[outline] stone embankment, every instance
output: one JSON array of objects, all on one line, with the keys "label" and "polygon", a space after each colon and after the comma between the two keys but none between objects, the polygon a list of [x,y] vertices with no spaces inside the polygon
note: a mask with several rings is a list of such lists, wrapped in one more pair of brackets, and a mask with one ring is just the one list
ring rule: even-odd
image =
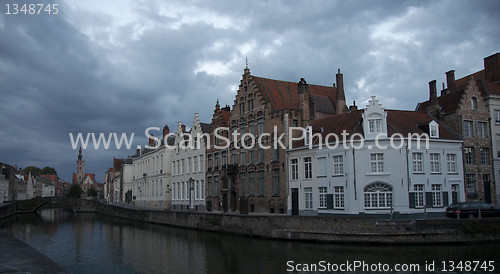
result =
[{"label": "stone embankment", "polygon": [[[266,216],[181,212],[162,211],[100,203],[99,201],[62,198],[54,198],[50,201],[36,201],[30,200],[32,204],[12,205],[17,209],[8,211],[12,214],[18,209],[22,212],[33,212],[40,204],[53,205],[58,204],[73,208],[78,212],[95,212],[115,217],[144,222],[210,231],[269,238],[288,240],[302,240],[328,242],[367,243],[452,243],[500,240],[500,218],[476,219],[421,219],[387,220],[360,218],[353,218],[281,216],[273,215]],[[5,216],[4,205],[0,210],[0,219]]]}]

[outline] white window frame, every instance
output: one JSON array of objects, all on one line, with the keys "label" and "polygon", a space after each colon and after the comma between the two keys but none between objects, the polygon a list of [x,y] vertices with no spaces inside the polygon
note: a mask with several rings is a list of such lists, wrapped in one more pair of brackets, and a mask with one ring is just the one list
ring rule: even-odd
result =
[{"label": "white window frame", "polygon": [[299,177],[298,176],[299,163],[298,159],[291,159],[291,180],[298,180]]},{"label": "white window frame", "polygon": [[442,207],[443,205],[442,190],[442,186],[439,184],[433,184],[431,185],[432,197],[432,203],[433,207]]},{"label": "white window frame", "polygon": [[312,179],[312,157],[305,157],[304,160],[304,178],[307,179]]},{"label": "white window frame", "polygon": [[305,202],[305,209],[309,209],[307,210],[313,209],[313,196],[312,187],[306,187],[304,188]]},{"label": "white window frame", "polygon": [[343,155],[334,155],[333,158],[333,175],[336,176],[341,176],[344,174],[343,167]]},{"label": "white window frame", "polygon": [[382,153],[374,153],[370,154],[370,159],[371,173],[383,173],[384,171],[384,154]]},{"label": "white window frame", "polygon": [[327,187],[318,187],[319,199],[319,208],[325,209],[326,207],[327,209]]},{"label": "white window frame", "polygon": [[457,173],[457,164],[456,160],[457,156],[456,154],[447,154],[447,171],[448,173],[453,174]]},{"label": "white window frame", "polygon": [[413,173],[424,173],[423,162],[423,153],[421,152],[416,152],[412,153],[412,166]]},{"label": "white window frame", "polygon": [[438,153],[430,153],[430,168],[431,166],[430,172],[433,173],[441,173],[440,164],[440,154]]},{"label": "white window frame", "polygon": [[415,199],[415,207],[417,208],[421,208],[425,207],[425,199],[424,184],[416,184],[414,185]]},{"label": "white window frame", "polygon": [[334,201],[333,208],[336,209],[344,209],[345,205],[344,186],[334,186]]}]

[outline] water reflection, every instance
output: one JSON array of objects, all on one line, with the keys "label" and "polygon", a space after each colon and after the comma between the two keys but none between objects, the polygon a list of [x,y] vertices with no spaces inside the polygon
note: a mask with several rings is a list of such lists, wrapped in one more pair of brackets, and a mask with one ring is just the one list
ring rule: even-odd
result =
[{"label": "water reflection", "polygon": [[[287,266],[286,262],[292,260],[298,263],[313,263],[324,260],[334,263],[342,263],[346,261],[363,260],[369,263],[421,263],[433,260],[495,260],[500,244],[447,245],[397,246],[346,245],[293,242],[259,239],[140,223],[96,214],[72,214],[59,209],[51,209],[42,211],[41,216],[31,215],[20,215],[12,217],[0,225],[10,233],[32,245],[67,269],[75,273],[149,273],[153,272],[172,273],[280,273],[285,272]],[[500,269],[497,261],[495,268]]]}]

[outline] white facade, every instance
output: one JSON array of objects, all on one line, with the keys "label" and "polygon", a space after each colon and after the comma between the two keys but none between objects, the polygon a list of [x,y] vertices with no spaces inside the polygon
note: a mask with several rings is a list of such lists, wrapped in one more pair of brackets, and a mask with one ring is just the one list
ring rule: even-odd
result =
[{"label": "white facade", "polygon": [[122,201],[126,202],[127,203],[131,203],[132,199],[131,194],[129,194],[129,197],[127,197],[127,193],[132,193],[133,186],[134,168],[133,163],[131,159],[126,159],[124,163],[122,168],[123,176],[123,194]]},{"label": "white facade", "polygon": [[490,115],[490,124],[492,144],[492,153],[494,173],[495,186],[496,196],[496,204],[500,206],[500,143],[500,97],[494,95],[490,95],[490,96],[486,98],[489,107]]},{"label": "white facade", "polygon": [[42,197],[51,197],[55,196],[55,187],[52,185],[43,184],[42,187]]},{"label": "white facade", "polygon": [[[196,138],[203,133],[202,125],[199,120],[199,115],[196,113],[190,132],[183,132],[183,127],[179,121],[176,133],[175,145],[176,149],[172,156],[172,210],[182,210],[205,211],[205,166],[204,161],[206,153],[206,146],[202,138]],[[199,146],[184,146],[190,139],[194,142],[199,141]]]},{"label": "white facade", "polygon": [[[135,205],[161,209],[170,209],[171,199],[170,187],[171,185],[171,158],[173,149],[166,147],[163,143],[156,149],[143,149],[140,154],[133,160],[132,193],[133,197],[132,200]],[[168,139],[170,147],[170,138]]]},{"label": "white facade", "polygon": [[[448,204],[457,201],[465,201],[462,158],[462,141],[439,139],[439,126],[434,120],[421,127],[426,128],[435,138],[430,138],[428,149],[424,140],[420,141],[421,147],[417,149],[417,141],[397,138],[392,147],[388,137],[388,124],[387,113],[373,97],[360,117],[362,121],[361,131],[365,137],[363,144],[359,140],[352,143],[348,141],[345,146],[341,143],[335,148],[327,148],[324,144],[321,150],[316,144],[311,150],[307,147],[288,150],[287,154],[289,190],[288,205],[288,213],[303,215],[332,214],[393,214],[442,213]],[[381,133],[378,142],[380,148],[376,148],[376,133]],[[397,116],[396,110],[393,116]]]},{"label": "white facade", "polygon": [[8,201],[9,199],[9,182],[2,173],[1,175],[0,173],[0,204],[4,203],[4,201]]}]

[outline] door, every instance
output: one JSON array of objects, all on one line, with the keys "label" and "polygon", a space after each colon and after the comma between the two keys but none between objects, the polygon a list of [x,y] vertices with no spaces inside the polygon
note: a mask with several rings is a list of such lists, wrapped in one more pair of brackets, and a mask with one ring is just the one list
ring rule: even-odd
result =
[{"label": "door", "polygon": [[291,189],[292,199],[292,215],[299,215],[299,199],[298,188],[293,188]]},{"label": "door", "polygon": [[489,204],[490,202],[491,204],[491,185],[489,181],[485,181],[483,185],[484,193],[484,201]]},{"label": "door", "polygon": [[189,208],[192,209],[194,208],[194,200],[195,196],[194,195],[194,180],[191,179],[190,181],[189,188]]}]

